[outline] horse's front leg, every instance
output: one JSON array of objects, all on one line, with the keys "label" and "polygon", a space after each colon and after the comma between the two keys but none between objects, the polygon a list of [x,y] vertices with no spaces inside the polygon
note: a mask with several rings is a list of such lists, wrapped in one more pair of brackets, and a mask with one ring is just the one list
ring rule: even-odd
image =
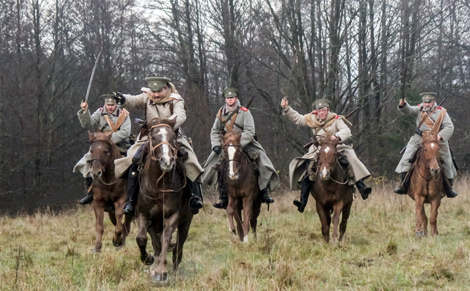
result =
[{"label": "horse's front leg", "polygon": [[415,192],[414,195],[415,204],[416,222],[416,230],[415,234],[417,237],[421,237],[426,236],[425,224],[427,224],[427,218],[425,214],[424,205],[424,197]]},{"label": "horse's front leg", "polygon": [[251,197],[245,197],[243,200],[243,225],[242,223],[243,229],[243,240],[244,242],[248,242],[248,235],[250,227],[250,223],[253,211],[253,198]]},{"label": "horse's front leg", "polygon": [[437,222],[438,210],[440,206],[441,202],[440,193],[437,193],[437,197],[431,202],[431,207],[430,222],[431,232],[431,236],[433,236],[438,234],[437,226]]},{"label": "horse's front leg", "polygon": [[148,239],[147,234],[147,230],[150,225],[149,226],[150,222],[142,215],[140,213],[137,219],[138,225],[138,233],[136,239],[136,241],[140,251],[140,258],[142,262],[146,265],[152,265],[154,261],[154,257],[149,255],[146,250],[147,241]]},{"label": "horse's front leg", "polygon": [[160,254],[157,258],[157,260],[153,266],[152,264],[151,271],[151,277],[154,282],[161,284],[167,283],[168,279],[168,273],[166,265],[167,265],[167,254],[168,248],[171,242],[171,238],[173,233],[177,226],[178,222],[180,218],[180,212],[176,212],[173,214],[164,221],[164,228],[161,237],[161,250]]},{"label": "horse's front leg", "polygon": [[124,197],[114,202],[116,224],[115,227],[115,231],[113,239],[113,245],[118,248],[124,246],[125,244],[125,240],[127,236],[127,229],[124,228],[122,223],[122,219],[124,215],[123,212],[124,205],[125,201],[124,202]]},{"label": "horse's front leg", "polygon": [[340,232],[339,241],[342,241],[342,239],[346,231],[348,220],[350,213],[352,205],[352,201],[348,202],[343,208],[341,218],[341,222],[339,230]]},{"label": "horse's front leg", "polygon": [[324,240],[328,243],[330,239],[329,232],[330,225],[331,221],[331,217],[329,212],[324,206],[317,202],[316,203],[316,207],[321,223],[321,230]]},{"label": "horse's front leg", "polygon": [[[104,203],[101,201],[94,200],[93,202],[93,206],[95,215],[95,223],[96,237],[95,246],[93,250],[94,253],[98,253],[101,251],[102,243],[102,237],[104,230],[103,219],[104,221]],[[95,197],[99,196],[95,194]]]},{"label": "horse's front leg", "polygon": [[332,243],[337,243],[339,239],[339,224],[340,216],[342,212],[343,208],[343,203],[344,202],[340,201],[335,205],[334,204],[333,213],[333,217],[332,219],[333,223]]},{"label": "horse's front leg", "polygon": [[229,196],[228,199],[229,200],[228,203],[226,210],[229,224],[229,231],[232,232],[232,233],[235,238],[236,234],[236,230],[234,222],[234,216],[236,212],[237,205],[236,200]]},{"label": "horse's front leg", "polygon": [[177,239],[177,243],[175,248],[173,252],[173,267],[174,271],[177,271],[179,265],[182,259],[183,253],[183,247],[186,240],[188,236],[190,226],[192,221],[192,217],[191,217],[189,218],[188,218],[178,226]]}]

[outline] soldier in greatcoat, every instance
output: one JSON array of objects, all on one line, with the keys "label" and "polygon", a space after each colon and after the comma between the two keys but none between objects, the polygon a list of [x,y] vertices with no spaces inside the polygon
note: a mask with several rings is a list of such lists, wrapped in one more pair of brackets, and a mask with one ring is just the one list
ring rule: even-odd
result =
[{"label": "soldier in greatcoat", "polygon": [[[146,120],[149,121],[155,118],[167,119],[176,116],[176,122],[172,130],[178,131],[177,142],[181,152],[187,153],[187,157],[183,162],[187,179],[187,187],[189,187],[191,194],[189,202],[191,209],[195,215],[203,205],[202,200],[202,192],[200,186],[200,177],[204,170],[199,163],[195,153],[187,138],[183,132],[181,126],[186,120],[186,112],[184,101],[168,78],[162,77],[149,77],[145,79],[148,83],[148,88],[143,88],[143,92],[138,95],[134,95],[115,93],[116,101],[124,108],[145,110]],[[128,171],[128,181],[127,190],[129,199],[124,209],[124,213],[130,215],[134,215],[136,202],[138,197],[139,188],[138,171],[138,163],[137,159],[133,159],[136,154],[140,155],[143,150],[138,151],[148,140],[148,136],[139,134],[136,143],[129,149],[125,158],[115,160],[117,178],[123,175]]]},{"label": "soldier in greatcoat", "polygon": [[[109,94],[107,95],[103,95],[105,102],[104,106],[98,109],[92,115],[88,109],[88,105],[86,101],[81,103],[81,108],[77,114],[82,127],[92,132],[105,132],[109,131],[113,132],[111,138],[114,144],[118,147],[121,152],[125,153],[130,146],[129,138],[131,131],[131,126],[129,114],[125,109],[118,108],[113,95]],[[87,195],[79,201],[83,205],[93,202],[93,193],[90,187],[93,180],[89,173],[90,167],[90,152],[88,151],[76,165],[73,170],[74,173],[80,172],[85,177],[86,181],[87,189],[90,189]]]},{"label": "soldier in greatcoat", "polygon": [[[351,130],[347,124],[351,125],[345,118],[330,111],[330,102],[326,99],[317,99],[313,104],[314,111],[305,115],[300,114],[289,106],[287,98],[283,98],[280,105],[283,109],[282,114],[288,118],[293,123],[303,126],[309,126],[314,136],[319,139],[328,135],[332,139],[338,139],[339,141],[337,148],[338,151],[346,156],[349,163],[349,168],[353,171],[349,183],[355,184],[364,200],[367,199],[371,192],[371,188],[365,185],[364,180],[370,176],[369,172],[362,162],[359,160],[351,146],[347,144],[348,140],[352,137]],[[294,158],[289,165],[290,186],[292,190],[297,183],[301,180],[301,190],[300,201],[294,199],[294,204],[301,213],[304,211],[315,176],[313,166],[317,161],[319,148],[312,143],[308,150],[308,153],[301,157]]]},{"label": "soldier in greatcoat", "polygon": [[442,107],[437,105],[435,101],[436,92],[425,92],[420,94],[423,103],[416,106],[410,106],[405,99],[401,99],[398,106],[398,110],[403,114],[412,116],[416,116],[416,125],[415,132],[408,142],[405,152],[400,161],[395,171],[401,175],[401,183],[395,188],[394,192],[398,194],[407,194],[407,184],[405,181],[407,174],[411,167],[410,161],[413,157],[415,153],[422,144],[422,132],[431,130],[435,122],[442,113],[444,116],[437,135],[439,142],[439,151],[442,163],[444,176],[448,179],[449,184],[444,180],[444,187],[447,197],[454,198],[459,194],[452,189],[452,184],[453,180],[458,173],[454,165],[448,141],[451,137],[454,130],[454,126],[446,110]]},{"label": "soldier in greatcoat", "polygon": [[279,185],[279,177],[265,151],[255,138],[255,127],[253,117],[248,108],[240,106],[238,99],[238,89],[234,88],[228,88],[223,91],[223,96],[225,99],[225,104],[218,112],[211,130],[211,141],[212,151],[208,159],[203,176],[203,182],[210,186],[218,185],[220,201],[213,204],[214,207],[225,209],[228,203],[228,197],[224,182],[218,175],[217,169],[223,161],[222,144],[222,138],[226,131],[226,126],[233,121],[228,121],[222,128],[222,120],[227,120],[235,110],[238,114],[231,117],[235,119],[233,125],[233,131],[241,134],[241,138],[240,142],[243,149],[248,155],[252,159],[256,161],[259,173],[258,180],[262,202],[269,204],[274,202],[273,198],[269,197],[268,192],[272,190]]}]

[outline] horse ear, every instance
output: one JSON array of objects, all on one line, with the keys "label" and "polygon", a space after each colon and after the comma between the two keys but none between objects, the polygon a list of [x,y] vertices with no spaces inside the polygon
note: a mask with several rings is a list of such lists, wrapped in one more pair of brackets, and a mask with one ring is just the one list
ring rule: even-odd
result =
[{"label": "horse ear", "polygon": [[113,133],[112,131],[108,131],[104,133],[105,136],[108,141],[110,141]]},{"label": "horse ear", "polygon": [[88,131],[89,135],[89,140],[92,141],[95,139],[94,133],[90,131]]}]

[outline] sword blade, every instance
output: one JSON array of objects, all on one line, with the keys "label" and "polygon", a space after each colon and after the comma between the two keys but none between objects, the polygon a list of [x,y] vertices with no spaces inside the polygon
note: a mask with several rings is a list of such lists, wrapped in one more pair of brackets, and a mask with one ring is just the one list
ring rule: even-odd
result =
[{"label": "sword blade", "polygon": [[85,102],[87,102],[89,96],[92,83],[96,69],[101,53],[101,49],[100,51],[95,61],[95,62],[90,79],[87,90],[85,98]]}]

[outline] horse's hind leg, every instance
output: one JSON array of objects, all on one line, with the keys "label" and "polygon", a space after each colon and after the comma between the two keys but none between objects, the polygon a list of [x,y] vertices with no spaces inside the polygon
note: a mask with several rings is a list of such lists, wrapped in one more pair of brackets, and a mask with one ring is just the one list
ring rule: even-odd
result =
[{"label": "horse's hind leg", "polygon": [[344,206],[341,217],[340,230],[339,228],[340,232],[339,241],[342,241],[342,239],[346,231],[348,219],[349,217],[352,205],[352,201],[348,203],[348,204]]},{"label": "horse's hind leg", "polygon": [[339,234],[338,232],[340,216],[342,212],[343,208],[343,204],[342,201],[339,201],[334,207],[333,211],[333,215],[332,222],[333,220],[333,225],[332,242],[337,243],[339,239]]},{"label": "horse's hind leg", "polygon": [[253,215],[253,199],[250,197],[246,197],[248,198],[243,199],[243,225],[242,223],[243,231],[243,240],[244,242],[248,242],[248,234],[249,232],[251,219]]},{"label": "horse's hind leg", "polygon": [[104,218],[104,207],[103,203],[100,203],[96,201],[93,201],[93,205],[95,214],[95,223],[96,237],[95,246],[93,250],[94,253],[97,253],[101,251],[102,243],[102,237],[104,230],[103,222]]},{"label": "horse's hind leg", "polygon": [[146,247],[148,239],[147,235],[148,221],[141,215],[139,215],[138,220],[138,226],[139,230],[136,239],[136,241],[140,251],[140,258],[143,263],[147,265],[151,265],[154,261],[154,257],[149,255],[146,250]]},{"label": "horse's hind leg", "polygon": [[430,222],[431,232],[431,236],[437,235],[438,233],[437,226],[437,222],[438,210],[440,206],[441,201],[440,197],[436,197],[431,203],[431,209]]},{"label": "horse's hind leg", "polygon": [[[125,243],[125,238],[127,235],[126,231],[125,231],[122,223],[122,219],[124,215],[123,212],[124,205],[124,201],[117,201],[114,205],[114,209],[115,231],[113,239],[113,245],[116,247],[122,247]],[[109,212],[111,218],[111,212]]]},{"label": "horse's hind leg", "polygon": [[257,219],[260,213],[261,206],[261,202],[260,200],[257,200],[253,201],[253,211],[250,223],[252,230],[254,238],[256,238]]},{"label": "horse's hind leg", "polygon": [[331,220],[330,214],[328,210],[324,208],[321,204],[317,202],[316,205],[317,212],[319,216],[321,223],[321,230],[324,240],[328,243],[330,239],[329,232],[329,231]]}]

